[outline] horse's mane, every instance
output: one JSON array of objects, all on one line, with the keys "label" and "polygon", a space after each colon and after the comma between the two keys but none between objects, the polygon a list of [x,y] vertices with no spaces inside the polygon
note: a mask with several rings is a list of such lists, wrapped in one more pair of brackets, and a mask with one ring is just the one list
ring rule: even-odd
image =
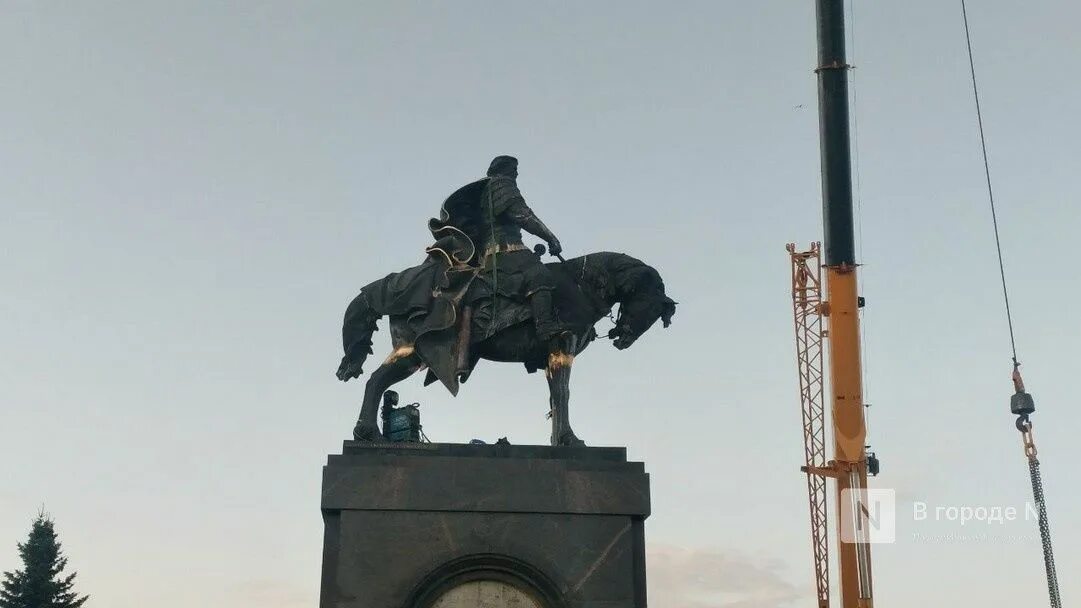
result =
[{"label": "horse's mane", "polygon": [[[623,253],[605,251],[591,253],[548,265],[554,272],[558,281],[569,286],[571,282],[577,285],[578,289],[588,302],[591,312],[605,315],[620,293],[624,293],[643,277],[645,272],[656,275],[656,271],[642,261]],[[568,290],[560,288],[559,293],[568,293]]]},{"label": "horse's mane", "polygon": [[548,266],[560,267],[565,271],[569,271],[578,276],[594,275],[599,272],[610,276],[614,276],[636,268],[651,268],[643,262],[625,253],[603,251],[595,252],[569,259],[564,263],[553,263]]}]

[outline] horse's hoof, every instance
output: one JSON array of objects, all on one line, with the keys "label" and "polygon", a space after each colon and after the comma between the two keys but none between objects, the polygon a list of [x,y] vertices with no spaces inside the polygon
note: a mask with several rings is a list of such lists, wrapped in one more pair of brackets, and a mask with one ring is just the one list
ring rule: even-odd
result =
[{"label": "horse's hoof", "polygon": [[353,431],[354,439],[358,441],[375,442],[379,442],[383,441],[383,436],[376,425],[365,424],[358,422]]},{"label": "horse's hoof", "polygon": [[573,431],[568,430],[561,434],[558,439],[554,444],[555,446],[564,447],[585,447],[585,442],[576,436]]}]

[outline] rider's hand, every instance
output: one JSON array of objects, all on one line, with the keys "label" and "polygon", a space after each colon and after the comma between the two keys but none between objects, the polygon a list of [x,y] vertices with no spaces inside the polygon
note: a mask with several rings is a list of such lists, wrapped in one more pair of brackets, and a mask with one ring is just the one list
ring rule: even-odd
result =
[{"label": "rider's hand", "polygon": [[560,242],[556,239],[553,238],[548,244],[549,246],[549,253],[554,256],[559,256],[562,252],[562,248]]}]

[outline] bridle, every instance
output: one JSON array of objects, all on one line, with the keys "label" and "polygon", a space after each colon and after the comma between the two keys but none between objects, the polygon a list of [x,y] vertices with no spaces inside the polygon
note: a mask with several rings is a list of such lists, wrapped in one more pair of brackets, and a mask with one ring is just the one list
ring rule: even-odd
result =
[{"label": "bridle", "polygon": [[[602,316],[611,320],[614,326],[612,329],[618,328],[623,315],[623,307],[621,303],[618,314],[613,313],[611,305],[608,307],[606,313]],[[576,280],[576,284],[580,287],[586,282],[586,272],[589,258],[589,254],[582,256],[582,265],[580,271]],[[613,340],[619,336],[611,336],[611,330],[603,334],[599,333],[594,330],[597,338]]]}]

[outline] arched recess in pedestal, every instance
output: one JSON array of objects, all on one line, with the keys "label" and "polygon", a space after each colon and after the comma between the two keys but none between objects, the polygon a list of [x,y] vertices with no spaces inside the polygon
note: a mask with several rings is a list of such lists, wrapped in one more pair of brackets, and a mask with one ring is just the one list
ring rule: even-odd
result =
[{"label": "arched recess in pedestal", "polygon": [[448,590],[435,600],[432,608],[475,608],[479,606],[497,608],[542,608],[538,601],[532,596],[515,585],[503,581],[489,580],[482,580],[464,582]]},{"label": "arched recess in pedestal", "polygon": [[494,554],[479,554],[456,559],[441,566],[425,577],[412,594],[407,608],[458,608],[475,605],[462,602],[482,598],[501,608],[566,608],[566,604],[554,583],[538,569],[522,561],[506,556]]}]

